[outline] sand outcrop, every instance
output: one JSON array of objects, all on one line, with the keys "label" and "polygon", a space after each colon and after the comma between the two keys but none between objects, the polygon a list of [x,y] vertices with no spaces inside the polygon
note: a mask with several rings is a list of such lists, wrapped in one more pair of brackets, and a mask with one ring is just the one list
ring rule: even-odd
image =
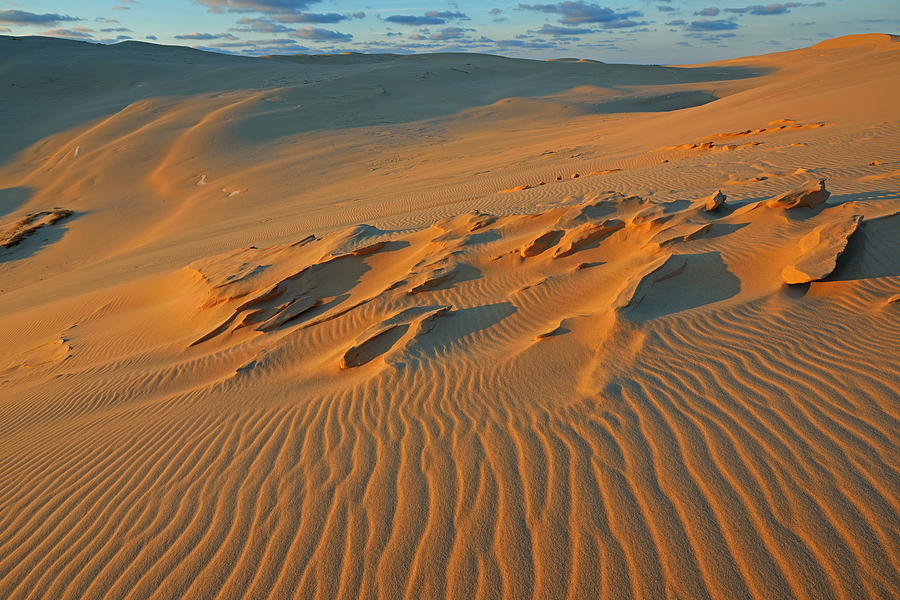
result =
[{"label": "sand outcrop", "polygon": [[799,208],[813,208],[826,202],[831,193],[825,188],[825,179],[821,179],[817,184],[810,184],[781,194],[766,201],[765,205],[770,208],[776,208],[789,210]]},{"label": "sand outcrop", "polygon": [[695,205],[699,208],[706,212],[712,212],[717,210],[725,204],[727,197],[721,190],[717,190],[716,192],[706,197],[696,201]]},{"label": "sand outcrop", "polygon": [[794,261],[783,269],[781,275],[785,283],[793,285],[807,283],[820,280],[830,275],[835,268],[837,260],[845,249],[850,238],[858,228],[863,219],[862,215],[854,215],[846,219],[837,220],[817,226],[814,230],[801,238],[798,244],[800,254]]}]

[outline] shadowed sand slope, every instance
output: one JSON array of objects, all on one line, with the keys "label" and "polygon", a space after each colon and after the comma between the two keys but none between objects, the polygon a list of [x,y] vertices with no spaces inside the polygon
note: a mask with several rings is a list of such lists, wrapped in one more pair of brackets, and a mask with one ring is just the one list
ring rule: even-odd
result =
[{"label": "shadowed sand slope", "polygon": [[[0,38],[11,50],[0,65],[20,87],[0,117],[10,123],[46,112],[45,130],[6,130],[16,148],[0,168],[0,228],[6,241],[0,248],[0,598],[892,598],[900,587],[900,362],[900,113],[882,94],[900,92],[898,45],[892,36],[854,36],[791,52],[683,68],[526,61],[474,55],[233,58],[148,45],[88,46],[50,40]],[[40,65],[53,75],[57,57],[106,78],[107,95],[73,80],[26,78]],[[49,86],[73,91],[68,107]]]}]

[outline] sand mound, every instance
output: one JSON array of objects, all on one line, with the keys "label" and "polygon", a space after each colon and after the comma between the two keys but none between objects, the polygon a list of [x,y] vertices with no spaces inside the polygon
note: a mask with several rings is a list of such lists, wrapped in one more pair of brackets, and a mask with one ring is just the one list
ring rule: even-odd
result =
[{"label": "sand mound", "polygon": [[900,36],[888,34],[874,33],[869,34],[865,34],[841,36],[823,41],[811,47],[821,49],[841,49],[858,47],[863,46],[886,47],[890,47],[894,44],[900,43]]}]

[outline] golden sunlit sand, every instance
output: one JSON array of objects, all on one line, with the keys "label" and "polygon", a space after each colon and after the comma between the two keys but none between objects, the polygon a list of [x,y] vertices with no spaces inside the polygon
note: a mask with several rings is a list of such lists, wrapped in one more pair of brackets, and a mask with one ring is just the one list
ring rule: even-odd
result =
[{"label": "golden sunlit sand", "polygon": [[897,598],[900,578],[900,38],[873,34],[834,39],[805,49],[701,65],[670,67],[512,59],[478,54],[293,56],[252,59],[133,42],[104,46],[52,39],[0,37],[0,575],[0,598],[536,598]]}]

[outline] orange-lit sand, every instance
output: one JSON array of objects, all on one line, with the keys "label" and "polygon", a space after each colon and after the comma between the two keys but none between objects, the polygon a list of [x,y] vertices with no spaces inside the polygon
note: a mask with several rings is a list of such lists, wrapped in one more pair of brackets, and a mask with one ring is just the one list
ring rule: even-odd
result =
[{"label": "orange-lit sand", "polygon": [[897,598],[900,576],[900,40],[882,34],[835,39],[803,50],[679,68],[456,55],[241,58],[135,43],[104,47],[51,38],[0,39],[0,598],[451,598],[809,598]]}]

